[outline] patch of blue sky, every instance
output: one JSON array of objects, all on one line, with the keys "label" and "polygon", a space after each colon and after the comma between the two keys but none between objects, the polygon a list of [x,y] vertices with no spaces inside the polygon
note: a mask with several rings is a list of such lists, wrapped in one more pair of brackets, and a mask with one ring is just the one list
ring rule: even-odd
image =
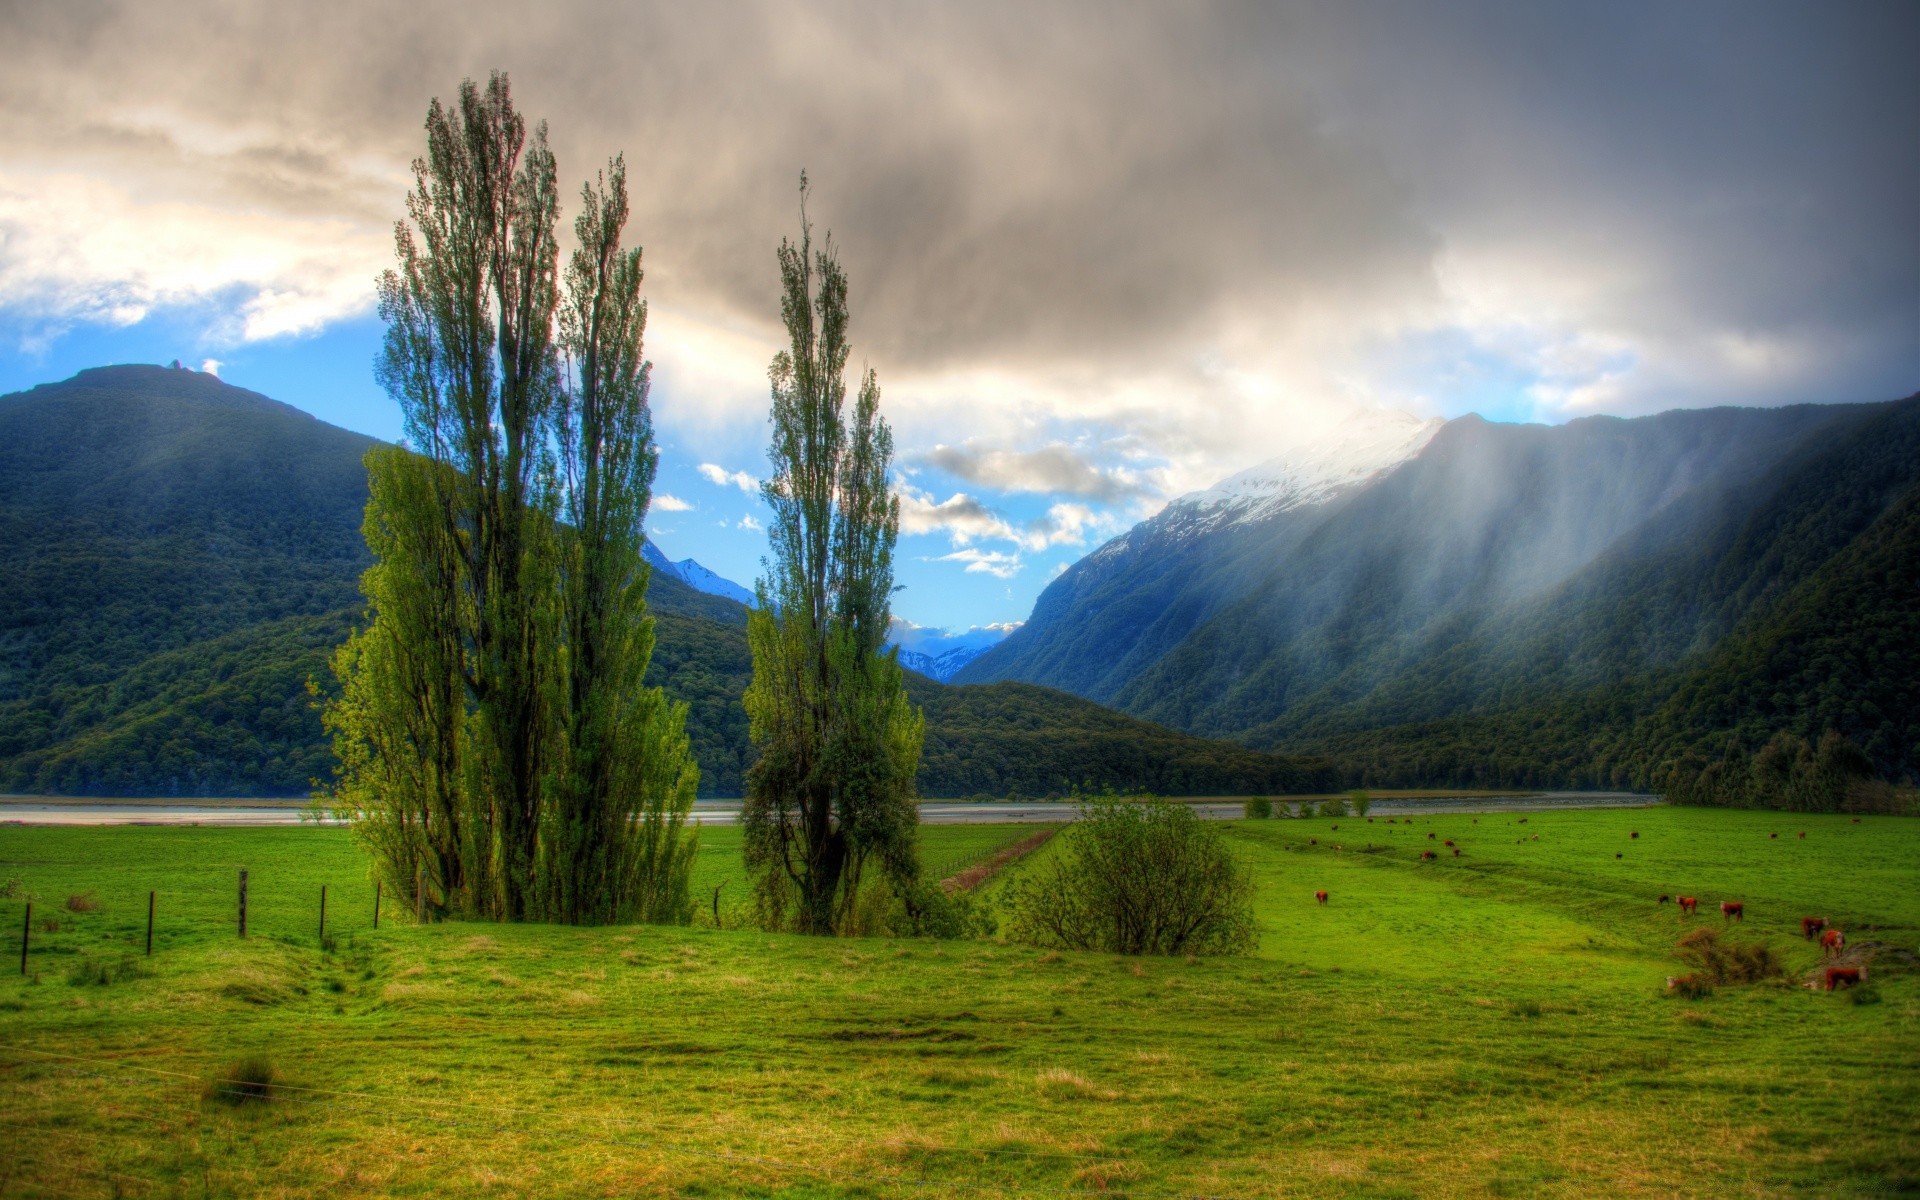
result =
[{"label": "patch of blue sky", "polygon": [[1460,329],[1452,328],[1412,333],[1381,349],[1372,360],[1372,373],[1389,393],[1418,398],[1429,410],[1449,418],[1475,413],[1491,421],[1526,422],[1552,418],[1552,414],[1543,412],[1537,390],[1544,381],[1538,369],[1512,353],[1492,346]]}]

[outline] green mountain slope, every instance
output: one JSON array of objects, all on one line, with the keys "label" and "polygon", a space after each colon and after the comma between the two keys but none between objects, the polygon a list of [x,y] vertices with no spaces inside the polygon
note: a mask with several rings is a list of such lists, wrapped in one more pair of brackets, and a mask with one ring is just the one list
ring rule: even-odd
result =
[{"label": "green mountain slope", "polygon": [[[198,372],[113,366],[0,399],[0,536],[10,548],[0,572],[0,790],[53,794],[297,795],[328,774],[331,760],[306,683],[327,681],[326,655],[362,617],[356,577],[369,561],[358,530],[366,497],[361,457],[373,442]],[[1329,776],[1285,758],[1179,734],[1044,689],[956,689],[914,678],[914,697],[930,711],[924,792],[938,796],[1014,790],[1041,795],[1080,782],[1207,792],[1323,785]],[[686,702],[705,795],[737,795],[751,754],[740,696],[751,673],[743,607],[656,572],[648,594],[659,637],[648,679]]]},{"label": "green mountain slope", "polygon": [[1781,735],[1813,747],[1830,731],[1858,746],[1874,775],[1896,781],[1920,772],[1920,407],[1919,398],[1875,408],[1864,420],[1829,430],[1779,469],[1699,513],[1675,512],[1664,523],[1694,530],[1685,540],[1656,525],[1547,597],[1462,633],[1460,642],[1351,705],[1305,714],[1291,732],[1268,726],[1255,738],[1332,753],[1358,775],[1380,782],[1403,780],[1652,787],[1669,785],[1676,767],[1747,758]]}]

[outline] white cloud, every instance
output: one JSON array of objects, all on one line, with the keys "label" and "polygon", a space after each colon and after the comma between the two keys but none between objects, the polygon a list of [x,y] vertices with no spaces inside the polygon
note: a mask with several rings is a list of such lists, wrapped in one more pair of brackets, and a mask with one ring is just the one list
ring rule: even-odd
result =
[{"label": "white cloud", "polygon": [[1084,545],[1091,533],[1118,528],[1118,522],[1112,515],[1083,504],[1067,502],[1053,504],[1045,515],[1019,527],[966,493],[957,493],[940,502],[931,494],[902,481],[895,486],[901,507],[901,533],[911,535],[945,533],[955,547],[966,547],[982,541],[1003,541],[1025,551],[1038,552],[1057,545]]},{"label": "white cloud", "polygon": [[689,503],[670,493],[661,492],[655,495],[652,500],[652,506],[658,510],[670,512],[680,512],[689,511],[692,507]]},{"label": "white cloud", "polygon": [[974,548],[966,548],[929,560],[934,561],[966,563],[965,572],[989,574],[1001,579],[1011,579],[1020,572],[1024,564],[1019,554],[985,551]]},{"label": "white cloud", "polygon": [[719,486],[733,486],[749,494],[758,494],[761,481],[744,471],[729,472],[724,468],[712,463],[701,463],[698,468],[699,473],[711,482]]},{"label": "white cloud", "polygon": [[202,363],[199,369],[203,373],[214,375],[217,377],[221,368],[224,364],[220,360],[212,358],[206,358]]},{"label": "white cloud", "polygon": [[764,530],[765,526],[751,514],[744,514],[738,523],[737,528],[743,530],[759,532]]},{"label": "white cloud", "polygon": [[122,326],[136,323],[155,307],[213,305],[211,335],[217,342],[232,344],[313,331],[373,307],[373,277],[384,264],[392,235],[378,226],[337,216],[280,211],[266,207],[231,208],[126,189],[104,177],[0,167],[0,278],[0,306],[56,329],[83,322]]}]

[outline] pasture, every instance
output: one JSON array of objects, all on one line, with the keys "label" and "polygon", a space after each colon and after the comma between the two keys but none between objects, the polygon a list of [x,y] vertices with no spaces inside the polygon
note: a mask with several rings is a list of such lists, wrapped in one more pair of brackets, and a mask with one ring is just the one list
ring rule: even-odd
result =
[{"label": "pasture", "polygon": [[[735,829],[702,830],[695,928],[411,927],[395,904],[376,933],[365,862],[341,829],[0,828],[0,876],[35,896],[30,975],[0,974],[0,1194],[28,1196],[456,1195],[1273,1197],[1894,1195],[1920,1186],[1920,915],[1920,821],[1660,808],[1561,812],[1231,822],[1220,826],[1253,878],[1261,941],[1256,957],[1190,961],[1049,952],[991,941],[817,940],[713,925],[706,898],[745,899]],[[1747,917],[1726,936],[1770,944],[1799,977],[1821,960],[1797,921],[1816,914],[1881,950],[1862,989],[1827,995],[1781,980],[1680,1000],[1662,986],[1682,969],[1673,945],[1691,926],[1721,927],[1720,900],[1743,900]],[[1032,832],[1032,827],[925,827],[922,859],[938,878]],[[280,1083],[267,1103],[225,1103],[208,1085],[254,1057],[269,1060]],[[234,937],[234,874],[250,868],[250,939]],[[0,898],[1,945],[17,956],[24,898]],[[142,956],[148,889],[160,894],[154,957]],[[1660,893],[1698,895],[1698,917],[1654,903]],[[330,951],[317,943],[320,884],[328,884]]]}]

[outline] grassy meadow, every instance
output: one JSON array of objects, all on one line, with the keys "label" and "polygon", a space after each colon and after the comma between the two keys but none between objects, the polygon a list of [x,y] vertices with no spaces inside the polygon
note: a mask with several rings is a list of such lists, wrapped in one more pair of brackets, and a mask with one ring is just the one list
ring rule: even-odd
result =
[{"label": "grassy meadow", "polygon": [[[1049,952],[1004,943],[809,939],[736,927],[744,890],[735,829],[702,830],[695,928],[411,927],[395,904],[376,933],[365,861],[342,829],[0,828],[0,876],[36,897],[29,975],[0,974],[0,1196],[994,1196],[1271,1197],[1895,1195],[1920,1189],[1919,821],[1662,808],[1548,812],[1233,822],[1220,826],[1254,879],[1261,945],[1252,958],[1188,961]],[[1662,986],[1683,968],[1673,946],[1690,925],[1720,926],[1719,900],[1745,900],[1748,919],[1728,936],[1770,943],[1798,974],[1818,965],[1797,918],[1819,914],[1880,951],[1865,988],[1831,995],[1778,982],[1683,1001]],[[943,878],[1032,832],[1030,825],[923,828],[926,873]],[[268,1103],[226,1103],[209,1086],[247,1058],[268,1059],[279,1082]],[[250,939],[233,937],[235,871],[250,869]],[[0,944],[17,956],[24,898],[0,898]],[[148,889],[159,892],[154,957],[142,957]],[[1656,896],[1696,894],[1702,913],[1689,923]],[[317,945],[318,890],[325,883],[333,949]],[[724,926],[714,929],[708,899],[718,886]]]}]

